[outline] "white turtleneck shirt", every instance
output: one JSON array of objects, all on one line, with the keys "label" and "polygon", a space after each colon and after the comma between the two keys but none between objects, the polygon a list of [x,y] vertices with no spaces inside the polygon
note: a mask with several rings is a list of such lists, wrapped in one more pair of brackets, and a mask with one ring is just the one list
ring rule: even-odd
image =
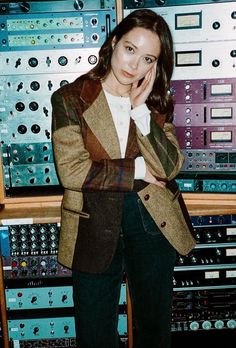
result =
[{"label": "white turtleneck shirt", "polygon": [[[150,111],[145,104],[140,105],[131,110],[131,103],[129,97],[125,97],[115,96],[109,93],[104,90],[105,95],[112,115],[113,120],[116,130],[119,141],[120,146],[121,158],[124,158],[126,150],[128,138],[129,128],[130,122],[130,118],[132,118],[139,129],[143,136],[149,134],[150,130]],[[140,156],[135,159],[135,174],[134,179],[144,179],[146,171],[146,165],[143,157]]]}]

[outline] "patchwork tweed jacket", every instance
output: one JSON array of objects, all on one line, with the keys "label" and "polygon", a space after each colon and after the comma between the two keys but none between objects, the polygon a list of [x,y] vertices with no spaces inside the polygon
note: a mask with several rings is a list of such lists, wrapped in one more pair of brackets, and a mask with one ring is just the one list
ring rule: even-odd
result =
[{"label": "patchwork tweed jacket", "polygon": [[[122,210],[122,203],[124,192],[135,190],[161,231],[172,245],[180,254],[185,255],[195,247],[195,241],[192,235],[192,226],[182,198],[174,179],[181,169],[184,159],[175,136],[174,124],[165,122],[165,116],[151,117],[151,132],[144,137],[131,119],[125,158],[121,159],[119,141],[108,104],[100,82],[79,77],[73,82],[62,87],[53,93],[51,100],[52,104],[52,139],[56,166],[59,178],[64,189],[61,211],[61,223],[58,258],[59,262],[67,267],[95,273],[103,272],[109,265],[114,254],[119,236]],[[147,184],[142,181],[134,180],[134,159],[140,155],[144,157],[146,164],[153,175],[166,181],[168,185],[164,188],[151,184]]]}]

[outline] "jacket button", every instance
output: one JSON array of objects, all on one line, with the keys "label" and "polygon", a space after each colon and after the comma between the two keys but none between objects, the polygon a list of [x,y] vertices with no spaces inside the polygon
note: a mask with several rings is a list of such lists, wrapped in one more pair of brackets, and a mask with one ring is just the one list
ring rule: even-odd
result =
[{"label": "jacket button", "polygon": [[149,200],[150,196],[151,195],[147,194],[144,196],[144,200],[147,200],[145,201]]},{"label": "jacket button", "polygon": [[166,222],[164,220],[161,224],[161,227],[165,227],[166,226]]}]

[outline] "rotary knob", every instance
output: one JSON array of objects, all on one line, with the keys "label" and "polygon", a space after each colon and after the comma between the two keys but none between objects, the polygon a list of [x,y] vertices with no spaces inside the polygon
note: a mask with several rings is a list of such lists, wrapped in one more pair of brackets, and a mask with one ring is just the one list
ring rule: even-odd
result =
[{"label": "rotary knob", "polygon": [[74,8],[77,10],[82,10],[84,6],[84,5],[83,1],[77,0],[74,2]]},{"label": "rotary knob", "polygon": [[39,107],[38,103],[34,101],[33,101],[29,103],[29,109],[32,111],[37,111]]},{"label": "rotary knob", "polygon": [[23,2],[20,4],[20,8],[22,12],[26,13],[30,11],[30,4],[27,2]]},{"label": "rotary knob", "polygon": [[31,57],[28,61],[29,66],[33,68],[35,68],[38,64],[38,59],[34,57]]},{"label": "rotary knob", "polygon": [[17,131],[18,129],[18,133],[21,134],[25,134],[27,131],[27,127],[24,125],[19,125]]},{"label": "rotary knob", "polygon": [[19,112],[20,112],[24,111],[25,107],[24,103],[22,102],[17,102],[15,106],[16,110]]},{"label": "rotary knob", "polygon": [[34,123],[31,127],[31,129],[32,133],[37,134],[39,133],[41,129],[39,125],[35,124]]},{"label": "rotary knob", "polygon": [[217,320],[214,324],[215,328],[218,329],[222,329],[224,326],[224,322],[221,320]]},{"label": "rotary knob", "polygon": [[214,67],[218,67],[220,65],[220,61],[218,59],[214,59],[212,62],[212,66]]},{"label": "rotary knob", "polygon": [[59,65],[64,66],[66,66],[68,62],[68,61],[67,57],[63,56],[60,56],[58,59],[58,61]]},{"label": "rotary knob", "polygon": [[202,323],[202,327],[204,330],[208,330],[211,329],[212,325],[210,321],[207,320]]},{"label": "rotary knob", "polygon": [[199,323],[196,321],[194,321],[190,323],[190,330],[195,331],[199,329]]},{"label": "rotary knob", "polygon": [[90,55],[88,58],[88,60],[89,64],[94,65],[97,63],[97,57],[94,55]]},{"label": "rotary knob", "polygon": [[233,329],[235,329],[236,327],[236,320],[232,319],[226,322],[228,323],[226,324],[228,328]]},{"label": "rotary knob", "polygon": [[158,6],[162,6],[165,5],[166,1],[164,0],[156,0],[156,2]]},{"label": "rotary knob", "polygon": [[220,22],[216,21],[215,21],[212,26],[212,27],[214,30],[218,30],[220,27]]},{"label": "rotary knob", "polygon": [[7,10],[8,9],[7,4],[4,4],[0,6],[0,13],[5,13]]},{"label": "rotary knob", "polygon": [[33,334],[36,335],[39,333],[39,328],[37,327],[36,326],[33,330]]},{"label": "rotary knob", "polygon": [[34,91],[35,91],[39,90],[40,86],[40,85],[38,81],[32,81],[30,85],[30,88]]},{"label": "rotary knob", "polygon": [[134,3],[135,7],[143,7],[145,2],[144,0],[134,0]]},{"label": "rotary knob", "polygon": [[32,296],[31,301],[31,303],[33,303],[37,302],[37,296]]},{"label": "rotary knob", "polygon": [[186,135],[187,138],[190,138],[191,136],[191,131],[186,131],[185,135]]}]

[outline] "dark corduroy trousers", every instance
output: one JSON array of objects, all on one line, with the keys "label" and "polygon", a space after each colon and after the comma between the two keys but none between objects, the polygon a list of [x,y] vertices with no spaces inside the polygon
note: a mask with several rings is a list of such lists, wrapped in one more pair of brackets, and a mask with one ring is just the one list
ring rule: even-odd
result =
[{"label": "dark corduroy trousers", "polygon": [[123,278],[124,271],[128,280],[132,304],[134,325],[134,348],[170,348],[170,329],[173,286],[173,273],[176,256],[176,252],[157,227],[136,193],[126,193],[124,201],[121,234],[115,255],[109,267],[104,273],[96,274],[73,271],[73,290],[77,339],[79,348],[119,348],[119,342],[117,329],[118,319],[118,308],[120,293],[120,288]]}]

